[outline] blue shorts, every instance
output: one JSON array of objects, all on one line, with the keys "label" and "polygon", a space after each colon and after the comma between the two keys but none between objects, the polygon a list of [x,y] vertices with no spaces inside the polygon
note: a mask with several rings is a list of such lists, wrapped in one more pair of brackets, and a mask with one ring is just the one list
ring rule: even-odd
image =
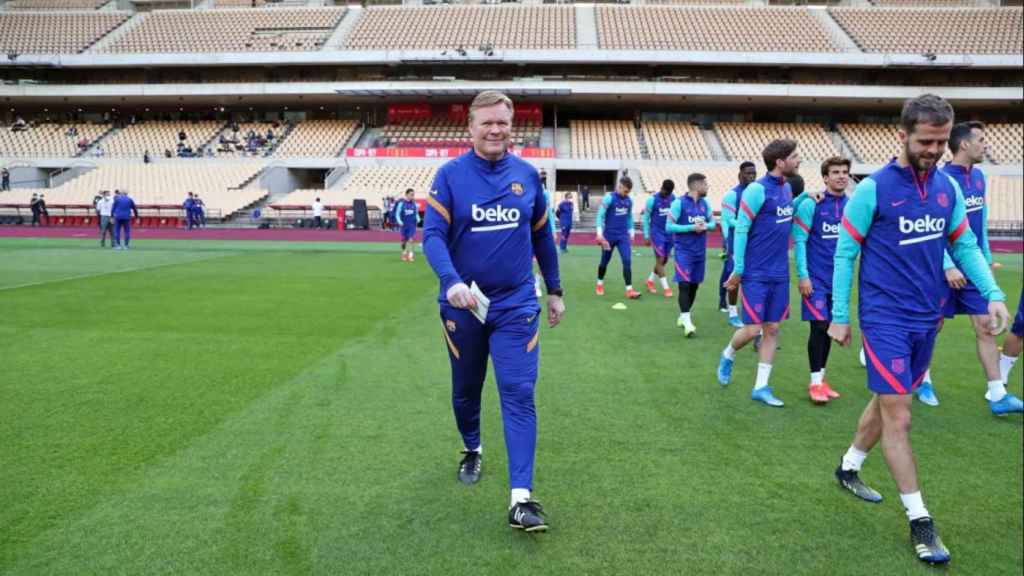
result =
[{"label": "blue shorts", "polygon": [[602,266],[607,266],[612,256],[612,253],[617,249],[624,267],[631,266],[631,242],[628,234],[623,236],[606,238],[611,250],[606,251],[602,250],[602,256],[601,258]]},{"label": "blue shorts", "polygon": [[402,241],[404,242],[408,241],[414,237],[416,233],[416,228],[414,227],[408,228],[410,227],[402,227],[400,232]]},{"label": "blue shorts", "polygon": [[751,325],[761,324],[765,322],[773,323],[782,321],[788,318],[790,309],[789,300],[789,280],[748,280],[744,279],[741,283],[742,316],[744,324]]},{"label": "blue shorts", "polygon": [[1021,338],[1024,338],[1024,294],[1022,294],[1021,300],[1018,306],[1011,329],[1012,333]]},{"label": "blue shorts", "polygon": [[973,284],[968,283],[965,287],[959,290],[950,289],[945,303],[943,312],[946,318],[952,318],[956,315],[988,315],[988,305],[989,303]]},{"label": "blue shorts", "polygon": [[689,255],[683,254],[677,251],[675,257],[674,268],[675,266],[675,283],[681,283],[700,284],[704,281],[706,260],[702,259],[697,259]]},{"label": "blue shorts", "polygon": [[832,296],[829,292],[814,290],[810,297],[802,297],[802,303],[801,305],[803,321],[823,321],[830,322],[831,318]]},{"label": "blue shorts", "polygon": [[937,329],[925,330],[909,330],[897,327],[883,326],[868,327],[862,325],[863,344],[867,360],[868,388],[873,392],[879,394],[910,394],[922,382],[931,362],[936,337]]},{"label": "blue shorts", "polygon": [[656,257],[659,258],[667,258],[671,255],[673,246],[673,240],[666,238],[652,235],[650,239],[652,248]]}]

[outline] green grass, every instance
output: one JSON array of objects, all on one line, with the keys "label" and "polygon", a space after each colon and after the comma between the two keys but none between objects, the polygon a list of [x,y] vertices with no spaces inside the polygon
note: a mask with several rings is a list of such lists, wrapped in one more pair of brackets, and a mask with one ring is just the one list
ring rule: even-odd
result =
[{"label": "green grass", "polygon": [[[546,506],[553,530],[531,537],[506,527],[507,476],[496,390],[487,383],[483,421],[486,456],[483,481],[470,489],[454,481],[460,443],[451,415],[449,371],[435,300],[436,282],[422,256],[414,265],[401,262],[394,247],[380,245],[140,241],[132,252],[101,251],[87,240],[3,240],[0,251],[0,574],[43,574],[930,574],[909,550],[905,517],[880,453],[871,454],[861,475],[887,498],[880,506],[862,503],[837,488],[831,475],[869,395],[854,349],[834,349],[829,379],[844,397],[823,408],[806,402],[806,325],[786,322],[772,383],[788,407],[772,410],[748,400],[756,362],[748,350],[739,356],[732,386],[722,389],[714,379],[717,357],[729,334],[710,281],[702,288],[694,315],[700,337],[685,341],[674,325],[675,302],[648,296],[619,313],[609,309],[620,295],[619,265],[613,263],[604,300],[591,295],[597,250],[577,247],[562,263],[569,311],[562,327],[544,331],[537,399],[540,425],[535,494]],[[915,405],[913,437],[924,494],[954,558],[949,573],[1020,574],[1024,566],[1022,419],[990,417],[968,322],[960,317],[941,333],[933,372],[942,407]],[[1000,256],[999,279],[1014,306],[1021,287],[1021,256]],[[639,281],[652,262],[647,249],[634,261]],[[1019,365],[1010,391],[1022,395]],[[709,262],[708,279],[717,279],[720,263]]]}]

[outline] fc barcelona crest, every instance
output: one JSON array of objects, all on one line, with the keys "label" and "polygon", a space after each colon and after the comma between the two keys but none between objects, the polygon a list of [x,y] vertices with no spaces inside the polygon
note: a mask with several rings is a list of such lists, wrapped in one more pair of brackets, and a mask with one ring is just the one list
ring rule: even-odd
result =
[{"label": "fc barcelona crest", "polygon": [[513,182],[511,185],[511,190],[513,194],[519,196],[523,195],[524,191],[523,185],[518,182]]},{"label": "fc barcelona crest", "polygon": [[940,206],[944,208],[949,206],[949,199],[946,193],[940,193],[937,197],[937,201]]},{"label": "fc barcelona crest", "polygon": [[895,358],[891,360],[891,365],[892,371],[896,374],[902,374],[905,369],[905,363],[903,358]]}]

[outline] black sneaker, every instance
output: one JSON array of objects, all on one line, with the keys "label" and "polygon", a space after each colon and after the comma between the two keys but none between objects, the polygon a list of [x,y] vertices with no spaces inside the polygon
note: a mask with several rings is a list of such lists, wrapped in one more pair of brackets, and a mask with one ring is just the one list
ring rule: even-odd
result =
[{"label": "black sneaker", "polygon": [[459,465],[458,477],[459,481],[465,484],[470,485],[477,483],[480,480],[482,456],[480,452],[465,450],[463,452],[464,456]]},{"label": "black sneaker", "polygon": [[942,542],[931,518],[925,517],[910,521],[911,542],[919,559],[930,564],[944,564],[950,561],[950,554]]},{"label": "black sneaker", "polygon": [[509,524],[511,528],[522,529],[526,532],[540,532],[548,530],[548,526],[543,516],[543,509],[539,502],[529,500],[515,504],[509,510]]},{"label": "black sneaker", "polygon": [[864,484],[860,478],[859,480],[858,472],[854,470],[843,470],[841,465],[835,470],[835,475],[840,485],[858,497],[869,502],[877,503],[882,501],[882,497],[878,492]]}]

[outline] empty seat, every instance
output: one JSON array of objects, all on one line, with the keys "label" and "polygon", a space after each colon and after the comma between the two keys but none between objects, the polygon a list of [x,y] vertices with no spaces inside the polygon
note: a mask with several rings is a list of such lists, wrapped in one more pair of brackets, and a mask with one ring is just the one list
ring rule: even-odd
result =
[{"label": "empty seat", "polygon": [[857,8],[839,7],[829,9],[829,13],[863,51],[872,52],[926,54],[1021,54],[1023,37],[1021,8]]}]

